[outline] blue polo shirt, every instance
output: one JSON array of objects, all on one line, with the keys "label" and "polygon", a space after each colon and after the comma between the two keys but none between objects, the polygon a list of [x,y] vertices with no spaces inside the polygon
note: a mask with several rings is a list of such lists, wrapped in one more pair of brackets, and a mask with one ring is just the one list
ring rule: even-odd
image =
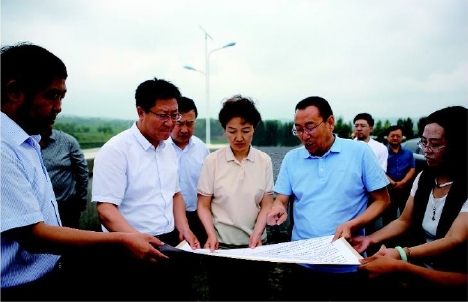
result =
[{"label": "blue polo shirt", "polygon": [[399,181],[403,179],[411,168],[416,168],[415,161],[412,151],[403,147],[396,153],[392,151],[388,145],[388,154],[387,175],[395,181]]},{"label": "blue polo shirt", "polygon": [[[289,151],[283,159],[274,189],[276,193],[295,196],[293,209],[294,225],[292,233],[292,241],[319,237],[334,234],[337,226],[362,214],[367,209],[368,193],[386,187],[389,182],[384,171],[377,160],[371,148],[360,142],[349,139],[343,139],[335,136],[335,141],[330,150],[320,157],[316,156],[311,156],[304,146]],[[318,270],[334,272],[355,272],[358,266],[331,266],[305,265]],[[364,229],[360,229],[354,236],[364,235]]]}]

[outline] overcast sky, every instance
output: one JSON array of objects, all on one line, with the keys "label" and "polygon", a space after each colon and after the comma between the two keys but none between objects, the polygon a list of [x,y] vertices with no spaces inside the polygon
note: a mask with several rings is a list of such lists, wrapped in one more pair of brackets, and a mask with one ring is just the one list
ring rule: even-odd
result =
[{"label": "overcast sky", "polygon": [[[134,92],[139,83],[156,76],[176,84],[183,94],[195,100],[202,118],[206,117],[205,80],[205,34],[201,27],[213,38],[208,40],[208,52],[234,41],[235,46],[212,52],[210,58],[210,116],[216,119],[223,99],[236,94],[248,96],[255,100],[264,120],[279,119],[292,120],[296,103],[306,97],[317,95],[329,100],[336,117],[342,117],[348,123],[358,112],[368,112],[378,119],[401,117],[419,118],[448,105],[468,106],[468,0],[429,0],[419,1],[385,0],[326,1],[298,0],[228,0],[224,1],[178,0],[1,0],[1,46],[27,41],[44,46],[63,60],[68,67],[67,94],[62,105],[62,114],[90,117],[136,119]],[[189,65],[202,72],[184,70],[183,65]]]}]

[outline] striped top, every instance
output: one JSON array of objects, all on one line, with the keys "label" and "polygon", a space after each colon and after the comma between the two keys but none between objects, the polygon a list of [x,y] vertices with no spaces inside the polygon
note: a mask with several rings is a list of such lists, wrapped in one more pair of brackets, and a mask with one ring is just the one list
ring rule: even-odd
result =
[{"label": "striped top", "polygon": [[50,179],[42,160],[40,148],[38,143],[40,136],[30,136],[17,124],[2,112],[1,117],[1,179],[0,183],[1,189],[1,287],[5,288],[19,285],[36,280],[52,270],[59,259],[58,255],[30,253],[6,233],[9,230],[34,224],[42,221],[49,225],[61,225],[55,198]]}]

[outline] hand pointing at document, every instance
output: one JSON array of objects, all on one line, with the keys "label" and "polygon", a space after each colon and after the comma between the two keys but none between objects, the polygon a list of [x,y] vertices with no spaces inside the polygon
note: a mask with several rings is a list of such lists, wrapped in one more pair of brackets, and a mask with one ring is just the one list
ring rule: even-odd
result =
[{"label": "hand pointing at document", "polygon": [[278,194],[267,216],[267,224],[271,226],[275,225],[279,225],[283,223],[287,218],[288,216],[286,208],[288,201],[288,196],[280,194]]}]

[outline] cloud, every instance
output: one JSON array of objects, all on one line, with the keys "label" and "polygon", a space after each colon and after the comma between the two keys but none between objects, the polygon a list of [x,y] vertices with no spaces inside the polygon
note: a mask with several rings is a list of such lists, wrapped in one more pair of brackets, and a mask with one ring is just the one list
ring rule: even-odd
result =
[{"label": "cloud", "polygon": [[[420,1],[391,0],[322,1],[296,0],[244,1],[170,0],[102,0],[98,1],[78,0],[1,0],[2,45],[28,40],[43,45],[65,61],[70,74],[67,84],[69,91],[63,105],[63,114],[135,119],[134,92],[139,83],[155,76],[169,80],[178,86],[182,92],[196,101],[201,117],[206,116],[205,79],[203,74],[183,69],[184,64],[205,72],[205,42],[209,51],[235,40],[236,46],[210,53],[210,117],[216,117],[224,98],[240,93],[256,99],[264,119],[292,119],[295,103],[309,95],[319,95],[329,100],[336,115],[349,121],[359,112],[367,111],[377,118],[396,117],[421,117],[448,105],[467,105],[468,101],[468,2],[460,0],[428,0],[422,5]],[[212,38],[205,41],[205,35],[200,24]]]}]

